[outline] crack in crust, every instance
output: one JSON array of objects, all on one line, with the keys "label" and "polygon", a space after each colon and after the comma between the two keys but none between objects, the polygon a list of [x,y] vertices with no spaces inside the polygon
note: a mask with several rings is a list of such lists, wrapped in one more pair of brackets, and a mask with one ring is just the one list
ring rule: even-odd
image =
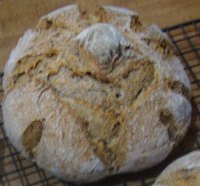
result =
[{"label": "crack in crust", "polygon": [[120,8],[116,9],[115,7],[111,6],[104,6],[106,7],[101,7],[97,13],[98,18],[99,16],[100,22],[110,22],[115,25],[116,25],[121,28],[130,29],[131,29],[136,32],[138,32],[142,30],[143,28],[138,16],[137,12],[129,10],[125,12],[123,8]]},{"label": "crack in crust", "polygon": [[[127,144],[126,143],[126,139],[122,137],[126,135],[125,127],[126,127],[124,123],[117,121],[119,119],[117,115],[114,111],[109,111],[109,114],[107,111],[106,118],[103,114],[105,111],[100,108],[94,111],[92,110],[95,108],[88,109],[88,113],[95,114],[96,119],[92,119],[92,123],[91,124],[91,120],[87,118],[83,112],[83,110],[89,108],[85,105],[82,105],[82,103],[77,103],[77,107],[75,112],[80,117],[79,121],[82,126],[88,140],[88,141],[92,148],[94,152],[102,161],[105,165],[109,171],[118,171],[116,170],[120,168],[121,163],[123,162],[125,157],[124,154],[127,150],[126,148],[120,149],[119,146]],[[79,109],[78,111],[77,109],[78,107]]]},{"label": "crack in crust", "polygon": [[146,34],[142,39],[145,43],[153,49],[164,55],[164,57],[168,57],[168,58],[172,56],[176,55],[176,51],[174,46],[172,44],[168,37],[163,33],[161,31],[158,27],[157,25],[152,25],[146,30]]},{"label": "crack in crust", "polygon": [[190,91],[183,83],[177,80],[174,80],[168,77],[169,78],[164,78],[163,81],[163,86],[165,91],[170,90],[177,93],[182,95],[183,96],[189,101],[191,100],[191,96]]},{"label": "crack in crust", "polygon": [[34,156],[34,152],[35,148],[39,143],[42,136],[43,128],[43,122],[39,120],[36,120],[32,122],[31,123],[25,130],[22,137],[22,143],[25,148],[25,149],[29,154],[30,157],[33,157]]},{"label": "crack in crust", "polygon": [[173,115],[169,110],[165,109],[164,111],[164,109],[160,111],[160,115],[159,116],[160,120],[163,124],[163,125],[167,127],[169,138],[172,142],[176,141],[178,128],[176,125],[176,122]]}]

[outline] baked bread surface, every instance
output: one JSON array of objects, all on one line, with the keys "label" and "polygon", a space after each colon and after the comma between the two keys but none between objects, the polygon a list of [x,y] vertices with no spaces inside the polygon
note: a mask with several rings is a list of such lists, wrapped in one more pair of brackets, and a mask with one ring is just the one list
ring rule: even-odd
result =
[{"label": "baked bread surface", "polygon": [[143,27],[139,21],[137,13],[126,9],[110,6],[101,7],[96,15],[88,15],[80,10],[78,5],[70,5],[57,10],[41,18],[35,28],[27,31],[19,41],[16,47],[12,52],[5,68],[3,85],[5,93],[3,105],[3,114],[6,132],[14,146],[26,157],[36,162],[39,166],[68,181],[83,182],[91,182],[110,175],[132,171],[136,172],[155,165],[164,160],[185,134],[189,126],[191,115],[190,97],[191,93],[190,83],[168,37],[154,24],[148,27]]},{"label": "baked bread surface", "polygon": [[164,170],[158,178],[153,186],[199,186],[200,184],[200,151],[195,151],[193,152],[192,152],[179,158],[173,162],[166,168]]}]

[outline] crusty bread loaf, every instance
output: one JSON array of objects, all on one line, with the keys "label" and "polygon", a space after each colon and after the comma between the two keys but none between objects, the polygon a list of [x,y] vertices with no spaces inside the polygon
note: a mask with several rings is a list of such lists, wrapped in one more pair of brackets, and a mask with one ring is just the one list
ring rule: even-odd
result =
[{"label": "crusty bread loaf", "polygon": [[28,30],[20,40],[11,55],[5,68],[3,85],[5,93],[3,105],[3,114],[6,132],[14,146],[26,157],[36,162],[39,166],[68,181],[83,182],[91,182],[115,174],[133,171],[134,172],[153,166],[165,159],[175,146],[185,134],[189,126],[191,114],[190,96],[191,90],[189,81],[171,43],[165,34],[155,25],[146,28],[141,25],[137,13],[126,9],[109,6],[102,7],[96,15],[88,15],[80,11],[78,5],[71,5],[55,11],[41,18],[36,28],[32,30]]},{"label": "crusty bread loaf", "polygon": [[164,170],[158,178],[153,186],[199,186],[200,184],[200,151],[194,151],[178,159],[173,162],[165,169]]}]

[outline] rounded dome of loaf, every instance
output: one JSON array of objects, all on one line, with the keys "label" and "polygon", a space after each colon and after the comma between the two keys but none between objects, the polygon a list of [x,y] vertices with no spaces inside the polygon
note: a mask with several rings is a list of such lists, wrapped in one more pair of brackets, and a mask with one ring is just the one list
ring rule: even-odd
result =
[{"label": "rounded dome of loaf", "polygon": [[188,185],[195,186],[200,185],[200,151],[198,150],[189,153],[179,158],[173,162],[168,166],[163,171],[157,179],[153,186],[181,186]]},{"label": "rounded dome of loaf", "polygon": [[142,26],[136,12],[122,8],[107,6],[100,8],[96,15],[90,16],[80,11],[78,5],[70,5],[57,10],[41,18],[35,28],[27,31],[19,41],[16,47],[12,52],[5,68],[3,84],[5,95],[3,105],[3,114],[6,132],[12,143],[26,157],[31,159],[41,167],[59,177],[68,181],[79,182],[91,182],[115,174],[129,172],[136,172],[154,166],[166,158],[185,134],[189,126],[191,115],[191,108],[190,101],[191,89],[189,81],[170,41],[166,35],[154,24],[149,27]]}]

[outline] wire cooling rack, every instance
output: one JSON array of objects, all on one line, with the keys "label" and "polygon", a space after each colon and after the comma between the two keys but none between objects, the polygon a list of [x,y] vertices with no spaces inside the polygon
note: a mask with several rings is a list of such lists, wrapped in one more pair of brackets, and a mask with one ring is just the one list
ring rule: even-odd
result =
[{"label": "wire cooling rack", "polygon": [[[178,146],[164,162],[155,167],[139,173],[133,174],[119,175],[108,178],[100,182],[94,184],[92,185],[99,186],[148,186],[152,185],[159,174],[167,165],[177,158],[189,152],[200,148],[200,19],[188,22],[167,28],[162,30],[167,33],[174,44],[176,48],[185,70],[191,82],[192,88],[192,104],[193,108],[192,121],[190,129],[186,136]],[[56,178],[37,167],[37,165],[23,158],[15,149],[10,143],[4,131],[2,116],[0,114],[0,185],[5,186],[71,186],[74,184],[67,183],[56,179]],[[2,82],[2,78],[3,74],[0,74],[0,103],[3,97]]]}]

